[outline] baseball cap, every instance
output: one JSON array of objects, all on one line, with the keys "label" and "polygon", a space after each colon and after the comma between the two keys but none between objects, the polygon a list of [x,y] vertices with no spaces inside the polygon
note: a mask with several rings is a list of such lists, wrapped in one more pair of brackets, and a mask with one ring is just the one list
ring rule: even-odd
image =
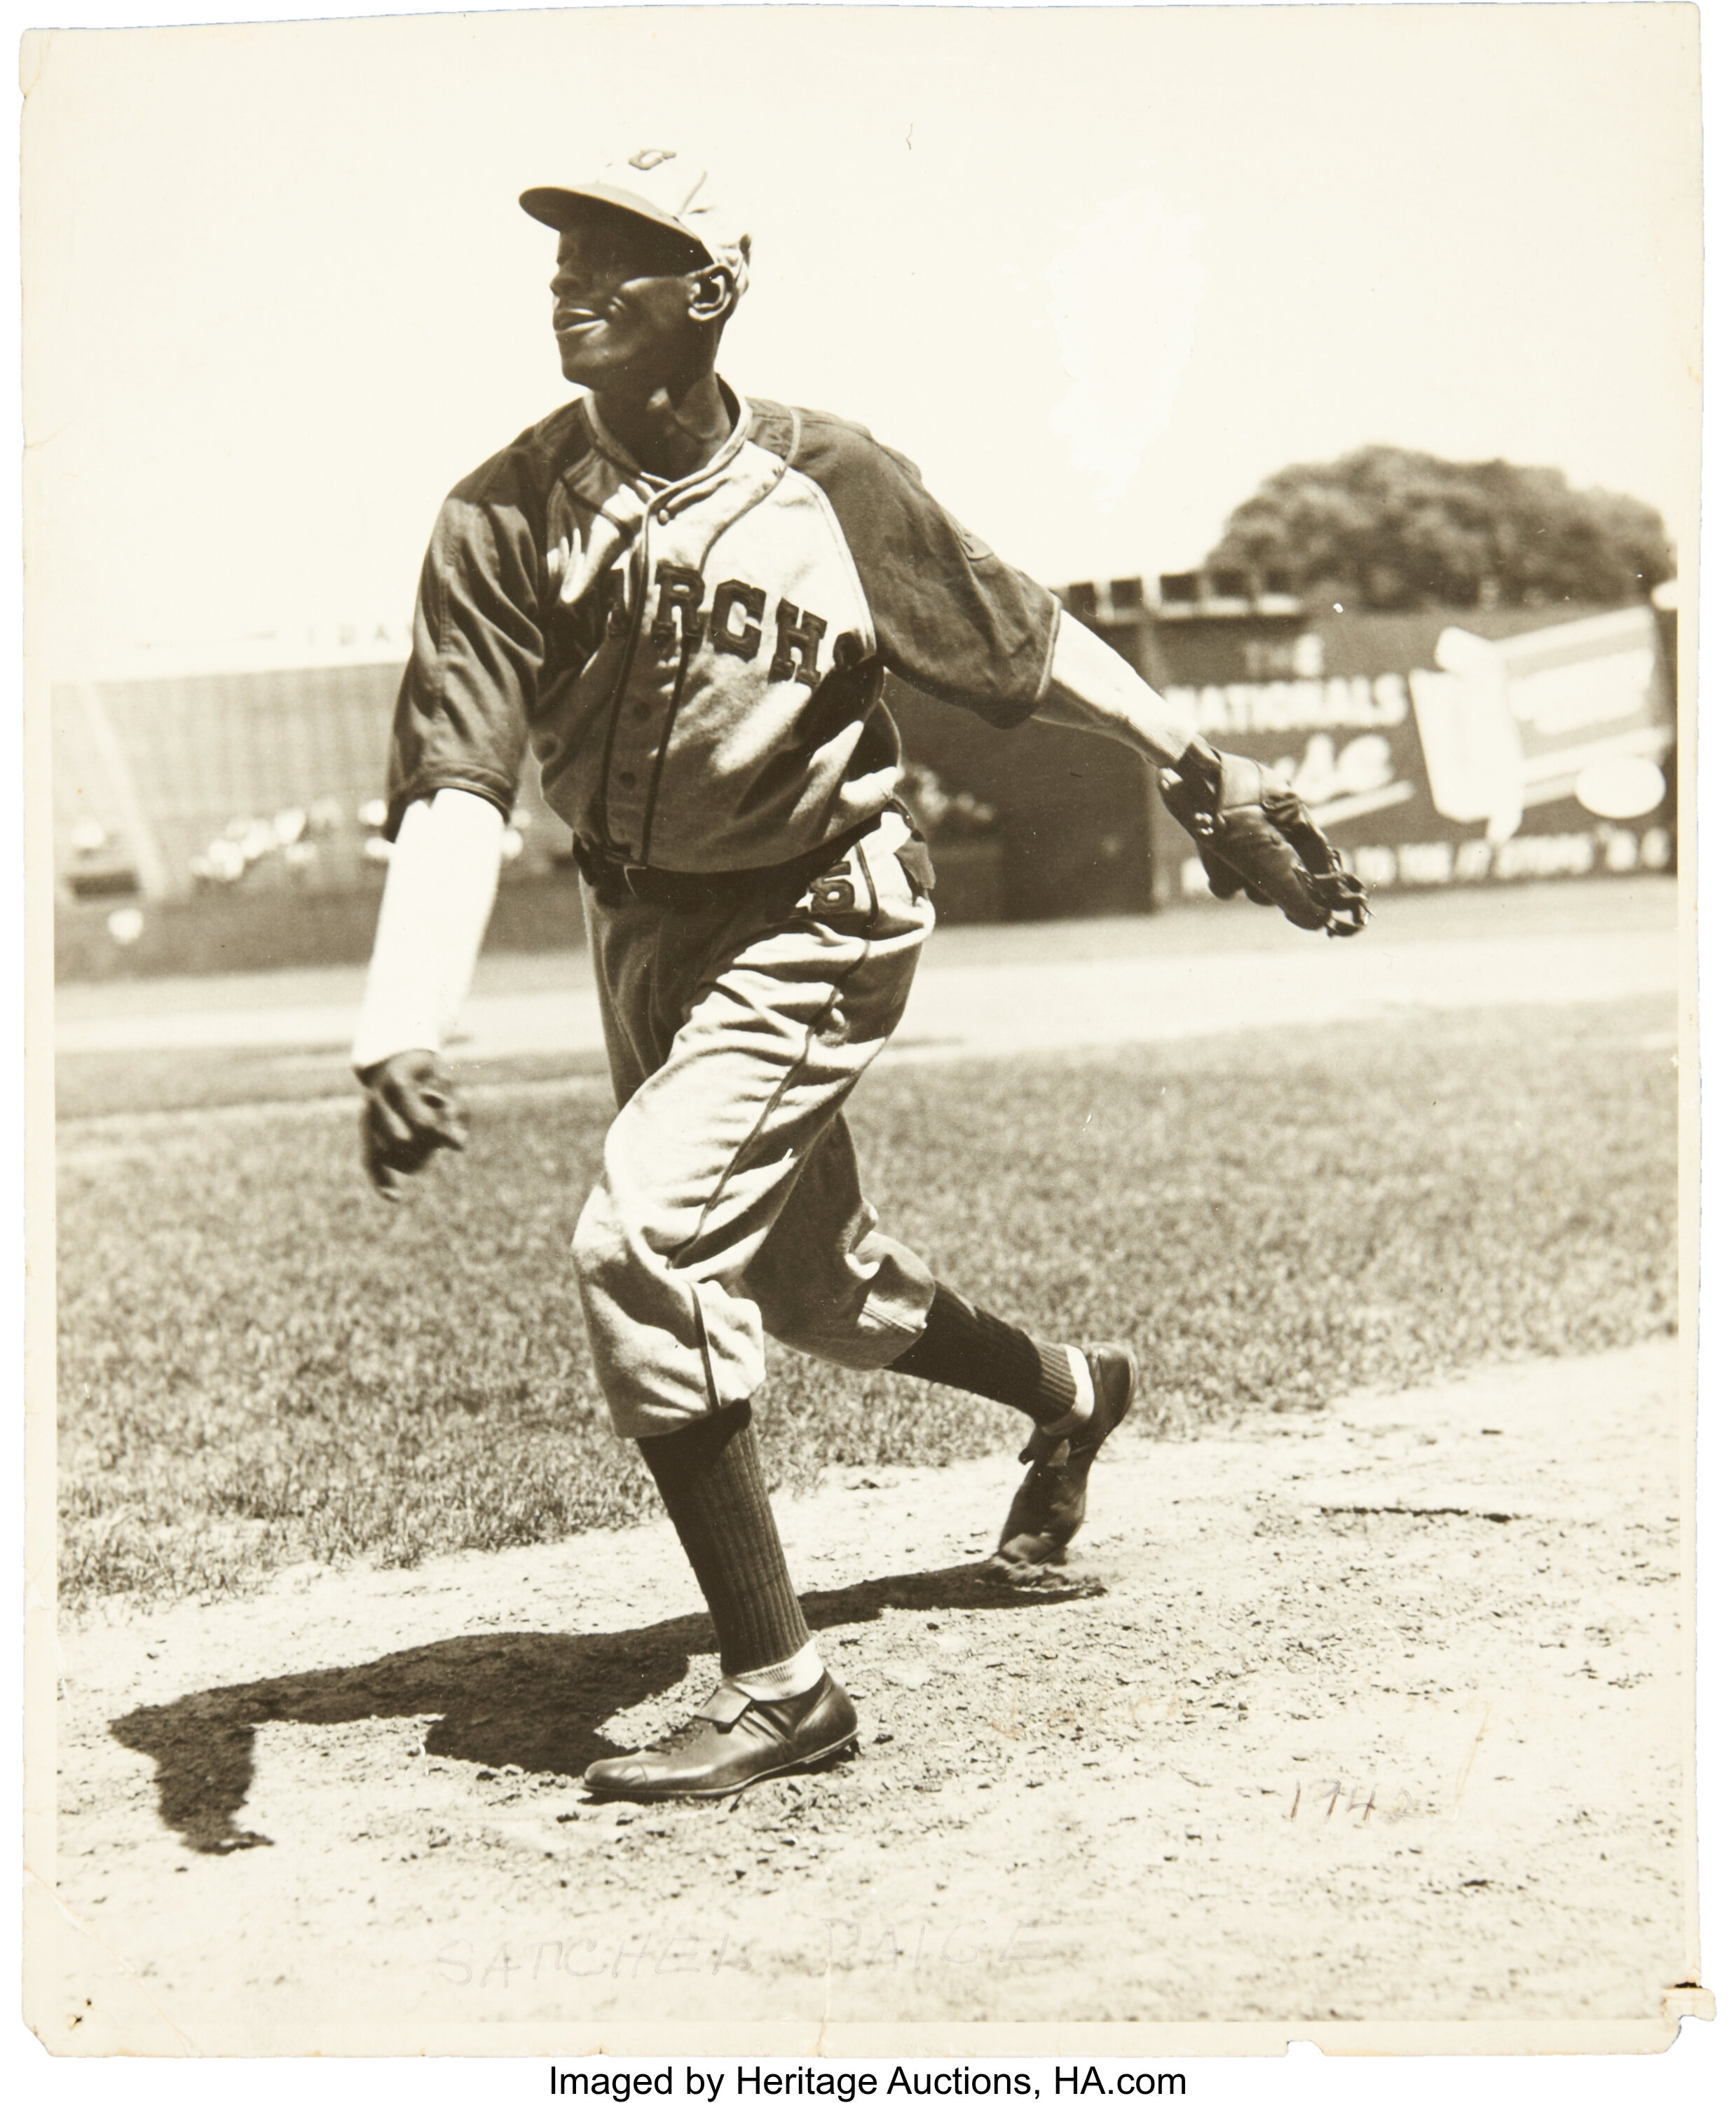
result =
[{"label": "baseball cap", "polygon": [[673,149],[649,147],[606,166],[593,176],[572,185],[532,188],[520,195],[521,207],[540,222],[560,231],[572,224],[575,206],[584,201],[602,202],[682,234],[697,243],[712,260],[729,269],[739,292],[746,288],[750,237],[715,197],[708,171]]}]

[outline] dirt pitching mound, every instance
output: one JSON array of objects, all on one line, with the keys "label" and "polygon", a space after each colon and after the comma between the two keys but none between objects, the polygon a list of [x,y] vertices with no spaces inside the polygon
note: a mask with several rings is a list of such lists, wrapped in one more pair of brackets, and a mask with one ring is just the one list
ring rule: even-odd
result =
[{"label": "dirt pitching mound", "polygon": [[637,1809],[588,1803],[576,1780],[588,1760],[673,1723],[709,1687],[708,1629],[672,1536],[661,1527],[397,1572],[295,1570],[258,1598],[90,1623],[63,1640],[59,1896],[39,1901],[30,2007],[54,2048],[76,2052],[510,2050],[572,2050],[624,2021],[658,2025],[661,2050],[705,2048],[671,2023],[779,2024],[786,2050],[881,2021],[1011,2025],[1173,2021],[1656,2019],[1665,1988],[1689,1976],[1675,1353],[1654,1345],[1589,1360],[1530,1363],[1167,1444],[1123,1434],[1094,1474],[1092,1516],[1063,1589],[1008,1592],[980,1572],[1018,1472],[1010,1457],[936,1472],[850,1470],[781,1513],[810,1616],[864,1718],[860,1757],[719,1806]]}]

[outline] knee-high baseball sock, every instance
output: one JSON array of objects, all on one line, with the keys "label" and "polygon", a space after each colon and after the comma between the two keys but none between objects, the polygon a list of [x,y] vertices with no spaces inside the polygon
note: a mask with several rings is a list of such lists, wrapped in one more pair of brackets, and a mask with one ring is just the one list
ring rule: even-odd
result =
[{"label": "knee-high baseball sock", "polygon": [[637,1441],[713,1616],[724,1674],[751,1674],[789,1661],[810,1642],[810,1632],[791,1581],[761,1469],[749,1406],[743,1401],[674,1433]]},{"label": "knee-high baseball sock", "polygon": [[1092,1392],[1088,1367],[1077,1349],[1041,1342],[988,1312],[979,1309],[943,1284],[938,1286],[925,1328],[888,1370],[966,1389],[1014,1407],[1046,1428],[1090,1406]]}]

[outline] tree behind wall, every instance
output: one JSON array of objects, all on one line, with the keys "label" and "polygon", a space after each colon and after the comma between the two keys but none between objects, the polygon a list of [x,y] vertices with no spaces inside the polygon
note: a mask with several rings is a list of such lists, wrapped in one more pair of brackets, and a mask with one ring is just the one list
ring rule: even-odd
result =
[{"label": "tree behind wall", "polygon": [[1273,475],[1232,514],[1207,568],[1287,576],[1293,589],[1365,609],[1396,611],[1477,605],[1619,604],[1642,598],[1674,571],[1673,556],[1658,513],[1627,495],[1573,488],[1559,469],[1516,466],[1503,460],[1460,464],[1389,446],[1368,446],[1328,465],[1294,465]]}]

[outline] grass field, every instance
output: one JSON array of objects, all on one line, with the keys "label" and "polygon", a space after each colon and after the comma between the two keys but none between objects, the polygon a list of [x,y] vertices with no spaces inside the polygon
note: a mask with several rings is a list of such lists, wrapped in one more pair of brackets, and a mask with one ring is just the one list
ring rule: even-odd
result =
[{"label": "grass field", "polygon": [[[893,1068],[870,1075],[852,1115],[869,1183],[886,1219],[962,1290],[1050,1335],[1133,1335],[1151,1374],[1145,1429],[1171,1435],[1251,1409],[1308,1408],[1365,1384],[1405,1385],[1482,1359],[1600,1349],[1665,1332],[1675,1325],[1673,1013],[1650,1001],[1553,1009],[1481,1011],[1030,1060]],[[60,1225],[61,1587],[69,1601],[234,1591],[285,1563],[357,1556],[403,1564],[431,1554],[532,1541],[642,1517],[652,1500],[642,1463],[610,1433],[590,1370],[564,1247],[597,1162],[610,1107],[597,1076],[495,1074],[475,1097],[472,1150],[395,1213],[371,1197],[354,1163],[353,1108],[279,1056],[93,1062],[64,1076]],[[1006,1412],[884,1375],[867,1380],[779,1356],[757,1412],[774,1479],[800,1487],[830,1462],[919,1464],[1017,1445]]]}]

